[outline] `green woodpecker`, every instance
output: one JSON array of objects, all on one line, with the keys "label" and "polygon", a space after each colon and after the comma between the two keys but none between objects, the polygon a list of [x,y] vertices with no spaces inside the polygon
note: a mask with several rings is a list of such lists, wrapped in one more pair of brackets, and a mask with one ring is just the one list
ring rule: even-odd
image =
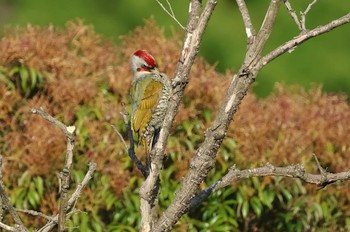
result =
[{"label": "green woodpecker", "polygon": [[171,87],[170,81],[164,73],[160,73],[157,67],[154,57],[145,50],[137,50],[132,56],[130,62],[131,71],[134,73],[131,88],[132,111],[131,116],[131,124],[133,132],[138,135],[139,144],[144,146],[146,154],[146,162],[150,162],[148,155],[157,141],[160,129],[166,113],[170,97]]}]

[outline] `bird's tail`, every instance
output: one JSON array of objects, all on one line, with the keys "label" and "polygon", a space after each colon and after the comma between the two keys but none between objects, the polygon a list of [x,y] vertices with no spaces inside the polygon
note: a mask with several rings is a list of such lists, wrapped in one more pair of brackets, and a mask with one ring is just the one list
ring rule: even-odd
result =
[{"label": "bird's tail", "polygon": [[151,158],[150,156],[151,152],[153,149],[159,138],[159,136],[160,128],[154,129],[154,132],[150,135],[147,136],[141,141],[143,146],[145,150],[146,160],[146,166],[149,167],[151,162]]}]

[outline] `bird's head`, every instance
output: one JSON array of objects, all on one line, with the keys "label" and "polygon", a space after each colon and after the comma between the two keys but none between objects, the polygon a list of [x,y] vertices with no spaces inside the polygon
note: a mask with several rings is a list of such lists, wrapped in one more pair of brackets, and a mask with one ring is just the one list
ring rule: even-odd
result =
[{"label": "bird's head", "polygon": [[156,69],[157,69],[156,61],[155,60],[153,56],[145,50],[136,50],[138,51],[134,52],[131,58],[130,63],[131,71],[135,73],[140,72],[150,72]]}]

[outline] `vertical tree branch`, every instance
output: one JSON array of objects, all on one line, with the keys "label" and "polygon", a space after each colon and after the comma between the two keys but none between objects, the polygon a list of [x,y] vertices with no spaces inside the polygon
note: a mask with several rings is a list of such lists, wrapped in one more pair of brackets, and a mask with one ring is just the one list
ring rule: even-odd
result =
[{"label": "vertical tree branch", "polygon": [[151,153],[151,166],[149,175],[143,184],[140,190],[141,215],[142,219],[141,231],[155,231],[157,230],[152,228],[157,217],[154,212],[156,207],[156,203],[158,198],[159,184],[159,173],[163,166],[164,152],[166,145],[166,141],[169,135],[170,129],[181,102],[184,90],[188,82],[188,76],[193,63],[198,52],[202,36],[205,28],[214,9],[216,4],[216,0],[208,0],[204,9],[201,14],[201,0],[191,0],[189,6],[189,16],[183,49],[181,53],[172,85],[173,87],[173,94],[169,106],[157,143]]},{"label": "vertical tree branch", "polygon": [[247,38],[247,45],[250,46],[253,42],[256,35],[256,33],[253,25],[252,24],[250,15],[248,9],[244,0],[236,0],[236,2],[241,13],[244,25]]},{"label": "vertical tree branch", "polygon": [[199,185],[206,177],[214,165],[217,152],[225,136],[229,125],[235,112],[258,72],[258,70],[252,71],[256,64],[266,42],[272,30],[272,26],[275,20],[279,6],[279,0],[271,0],[271,2],[257,37],[251,45],[248,50],[245,63],[236,75],[234,75],[233,80],[226,94],[225,100],[221,106],[218,114],[211,127],[206,131],[204,141],[197,151],[195,155],[190,162],[190,168],[183,180],[180,188],[171,204],[163,214],[156,225],[156,231],[166,231],[174,225],[184,213],[188,211],[189,202],[196,194]]},{"label": "vertical tree branch", "polygon": [[60,205],[59,214],[58,227],[58,231],[60,232],[64,232],[65,230],[65,224],[67,211],[68,193],[70,186],[70,180],[71,172],[73,157],[73,153],[75,138],[74,134],[75,128],[71,130],[70,130],[68,135],[66,134],[67,145],[67,149],[64,167],[62,172],[60,173],[61,177],[62,184],[61,188]]},{"label": "vertical tree branch", "polygon": [[245,64],[248,68],[250,66],[254,66],[254,64],[253,63],[257,61],[260,57],[260,55],[272,31],[272,29],[274,22],[275,22],[279,7],[280,3],[280,0],[271,0],[266,14],[262,24],[258,33],[255,40],[254,41],[248,49],[245,60]]},{"label": "vertical tree branch", "polygon": [[73,153],[75,138],[75,126],[68,126],[68,127],[44,111],[42,108],[38,109],[33,108],[31,111],[33,114],[37,114],[49,121],[60,128],[66,137],[67,144],[65,161],[63,170],[60,174],[60,177],[62,185],[61,186],[60,205],[58,221],[58,231],[61,232],[65,231],[65,224],[67,211],[68,193],[70,185],[71,168],[73,161]]}]

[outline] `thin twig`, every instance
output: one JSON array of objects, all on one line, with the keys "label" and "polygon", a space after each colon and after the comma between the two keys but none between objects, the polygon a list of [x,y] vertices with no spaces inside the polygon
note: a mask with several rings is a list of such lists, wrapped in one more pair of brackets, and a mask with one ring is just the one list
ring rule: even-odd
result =
[{"label": "thin twig", "polygon": [[174,10],[173,12],[172,6],[169,1],[170,0],[166,0],[167,3],[169,8],[172,15],[174,15]]},{"label": "thin twig", "polygon": [[319,161],[316,155],[314,153],[313,156],[316,162],[316,164],[320,172],[320,174],[325,175],[326,175],[326,170],[321,166]]},{"label": "thin twig", "polygon": [[61,232],[65,231],[65,226],[67,210],[68,192],[70,185],[71,170],[73,162],[73,152],[75,140],[75,126],[67,126],[47,113],[43,108],[35,109],[37,108],[32,108],[31,111],[33,114],[37,114],[49,121],[60,128],[66,136],[67,144],[65,161],[63,170],[60,174],[61,181],[62,185],[61,188],[60,201],[59,218],[58,227],[58,231]]},{"label": "thin twig", "polygon": [[165,6],[158,0],[155,1],[160,5],[160,7],[175,21],[185,32],[186,30],[186,29],[179,21],[176,17],[172,9],[170,2],[167,0],[166,0],[169,6],[171,12],[168,11],[170,10],[167,10]]},{"label": "thin twig", "polygon": [[46,215],[40,212],[32,210],[28,210],[15,208],[15,211],[23,213],[28,214],[35,216],[39,216],[48,220],[49,221],[53,220],[53,217],[51,216]]},{"label": "thin twig", "polygon": [[340,26],[350,22],[350,13],[349,13],[345,15],[335,20],[334,20],[327,24],[319,26],[313,29],[299,35],[295,37],[289,41],[278,47],[263,57],[260,61],[261,65],[264,66],[276,58],[292,49],[294,49],[301,44],[312,38],[328,32]]},{"label": "thin twig", "polygon": [[295,11],[292,7],[289,1],[290,0],[284,0],[284,3],[290,15],[294,21],[297,25],[299,30],[302,31],[303,29],[302,24],[299,19]]},{"label": "thin twig", "polygon": [[312,9],[313,5],[317,3],[317,0],[312,0],[314,1],[310,3],[304,12],[301,12],[301,19],[300,23],[302,28],[302,31],[306,31],[307,30],[306,27],[306,16],[309,12]]},{"label": "thin twig", "polygon": [[121,140],[125,148],[125,151],[128,152],[128,147],[123,137],[116,127],[115,125],[111,125],[114,130],[117,134]]},{"label": "thin twig", "polygon": [[[74,192],[69,199],[67,205],[67,209],[68,211],[72,210],[72,206],[73,206],[80,196],[83,189],[93,177],[93,174],[96,169],[96,163],[92,162],[90,162],[89,165],[89,169],[86,174],[84,178],[81,183],[77,186]],[[48,232],[52,230],[58,223],[58,219],[59,215],[58,214],[54,216],[51,221],[38,230],[38,232]]]},{"label": "thin twig", "polygon": [[44,118],[58,127],[64,132],[66,136],[71,136],[75,129],[75,128],[70,126],[68,127],[64,124],[53,117],[46,112],[45,111],[41,106],[39,109],[35,108],[32,108],[31,111],[32,114],[37,114]]},{"label": "thin twig", "polygon": [[1,222],[0,223],[0,228],[7,230],[5,231],[17,232],[17,229],[14,227],[9,226]]}]

